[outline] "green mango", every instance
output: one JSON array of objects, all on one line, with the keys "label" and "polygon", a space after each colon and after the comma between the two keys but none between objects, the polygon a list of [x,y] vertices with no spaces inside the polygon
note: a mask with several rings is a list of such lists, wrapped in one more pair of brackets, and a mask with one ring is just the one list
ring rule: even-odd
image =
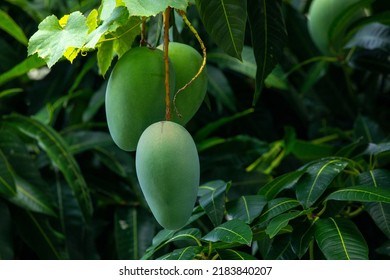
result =
[{"label": "green mango", "polygon": [[314,42],[321,52],[327,55],[338,55],[346,43],[346,34],[348,29],[354,21],[363,17],[366,16],[366,12],[361,5],[356,5],[362,0],[314,0],[311,4],[308,14],[308,30]]},{"label": "green mango", "polygon": [[[113,69],[110,75],[107,86],[105,100],[106,115],[109,131],[115,143],[122,149],[128,151],[135,151],[140,136],[145,129],[151,124],[165,119],[165,65],[162,51],[158,49],[152,49],[145,47],[137,47],[131,49],[120,58]],[[170,77],[171,93],[174,89],[175,77],[172,64],[170,62]]]},{"label": "green mango", "polygon": [[179,124],[169,121],[163,121],[152,124],[142,134],[138,143],[136,153],[136,171],[140,186],[147,202],[155,218],[162,227],[173,230],[181,228],[186,224],[192,213],[197,196],[200,177],[200,171],[198,153],[193,139],[187,130]]},{"label": "green mango", "polygon": [[[174,94],[194,77],[201,67],[203,59],[199,52],[189,45],[175,42],[169,42],[168,54],[169,58],[173,65],[175,73],[175,78],[176,80]],[[207,78],[206,69],[204,69],[198,77],[184,90],[177,94],[176,103],[178,111],[181,115],[180,118],[175,111],[173,101],[172,104],[172,108],[171,121],[184,125],[193,117],[198,110],[204,100],[207,89]],[[157,48],[162,49],[162,44]]]}]

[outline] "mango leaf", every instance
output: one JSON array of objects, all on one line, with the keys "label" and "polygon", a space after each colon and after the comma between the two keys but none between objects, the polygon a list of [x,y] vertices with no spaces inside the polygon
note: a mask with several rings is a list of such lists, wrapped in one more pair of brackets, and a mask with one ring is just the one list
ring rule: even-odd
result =
[{"label": "mango leaf", "polygon": [[314,223],[307,221],[303,221],[305,222],[298,224],[300,225],[295,225],[294,230],[292,235],[291,246],[295,254],[300,258],[302,258],[306,253],[309,248],[310,244],[310,242],[312,242],[314,238],[315,230]]},{"label": "mango leaf", "polygon": [[256,77],[256,87],[253,99],[253,104],[256,104],[262,90],[264,81],[268,75],[272,72],[283,52],[283,49],[287,39],[287,35],[282,13],[281,2],[280,0],[248,0],[248,15],[252,38],[252,44],[254,51],[257,66]]},{"label": "mango leaf", "polygon": [[328,260],[368,260],[368,247],[362,235],[356,226],[352,221],[345,219],[340,219],[329,218],[318,220],[315,224],[315,237],[318,245],[322,252]]},{"label": "mango leaf", "polygon": [[214,181],[206,183],[199,187],[198,195],[199,197],[199,203],[206,213],[214,226],[218,226],[221,222],[224,214],[225,204],[226,190],[230,187],[230,183],[227,183],[223,181],[217,180],[219,181]]},{"label": "mango leaf", "polygon": [[262,214],[261,214],[257,223],[259,225],[260,225],[283,213],[300,205],[299,201],[296,200],[291,198],[286,198],[280,197],[282,198],[277,198],[270,201],[268,203]]},{"label": "mango leaf", "polygon": [[288,225],[289,221],[290,221],[299,217],[307,214],[311,212],[310,208],[309,210],[299,211],[293,211],[281,214],[271,219],[266,229],[266,232],[272,240],[282,229]]},{"label": "mango leaf", "polygon": [[191,260],[195,258],[197,254],[199,254],[203,249],[203,247],[201,246],[188,246],[188,247],[177,249],[163,256],[158,258],[158,260]]},{"label": "mango leaf", "polygon": [[92,203],[86,183],[78,165],[74,157],[73,157],[67,144],[64,140],[54,129],[35,120],[24,116],[14,114],[8,116],[5,118],[6,122],[17,129],[22,133],[38,141],[38,143],[62,173],[68,183],[71,187],[77,199],[83,214],[84,219],[88,221],[92,213]]},{"label": "mango leaf", "polygon": [[31,55],[37,53],[39,57],[43,58],[50,69],[58,60],[60,60],[68,48],[82,48],[86,42],[89,29],[86,19],[80,12],[76,11],[67,16],[65,16],[59,20],[56,16],[52,15],[45,18],[38,26],[38,31],[33,34],[29,41],[28,48],[28,54]]},{"label": "mango leaf", "polygon": [[316,202],[318,198],[322,195],[332,182],[335,177],[348,165],[348,161],[340,158],[331,158],[322,160],[309,166],[306,170],[306,172],[299,180],[296,185],[296,194],[297,198],[303,206],[303,207],[307,209]]},{"label": "mango leaf", "polygon": [[[390,203],[376,202],[374,203],[366,203],[365,206],[366,211],[367,211],[376,224],[389,239],[390,237]],[[370,186],[373,188],[378,188],[383,189],[390,190],[390,171],[383,169],[375,169],[360,174],[358,178],[358,183],[366,186]]]},{"label": "mango leaf", "polygon": [[130,16],[143,16],[145,17],[154,16],[163,11],[168,7],[176,9],[185,11],[188,5],[188,0],[161,0],[157,1],[153,0],[121,0],[125,5],[129,11]]},{"label": "mango leaf", "polygon": [[242,220],[249,224],[258,216],[259,216],[267,202],[264,196],[258,195],[250,195],[248,196],[242,196],[239,198],[228,202],[226,206],[228,215],[233,219],[237,219]]},{"label": "mango leaf", "polygon": [[74,154],[80,153],[89,150],[93,149],[97,147],[107,147],[112,146],[113,142],[112,138],[109,134],[105,132],[85,130],[81,130],[83,131],[78,131],[70,132],[64,135],[64,138],[68,144],[71,152]]},{"label": "mango leaf", "polygon": [[354,201],[367,202],[379,202],[390,203],[390,190],[383,189],[379,188],[374,188],[370,186],[354,186],[334,191],[325,199],[328,200]]},{"label": "mango leaf", "polygon": [[266,200],[270,200],[274,198],[283,190],[292,188],[303,174],[305,170],[296,170],[298,171],[294,171],[287,173],[286,173],[272,180],[268,183],[259,189],[258,193],[259,195],[263,195],[268,199]]},{"label": "mango leaf", "polygon": [[235,243],[244,244],[250,246],[252,239],[252,232],[250,227],[244,222],[240,220],[231,220],[216,227],[201,239],[208,241],[215,242],[221,241],[227,243]]},{"label": "mango leaf", "polygon": [[116,209],[114,220],[115,224],[114,228],[115,236],[115,242],[118,259],[135,260],[139,259],[145,252],[150,243],[153,238],[154,234],[153,228],[155,223],[153,218],[140,208],[134,207],[120,207]]},{"label": "mango leaf", "polygon": [[253,256],[247,253],[236,250],[230,249],[218,249],[216,250],[221,260],[255,260],[257,259]]},{"label": "mango leaf", "polygon": [[241,55],[244,43],[245,32],[247,17],[246,8],[247,10],[247,2],[240,0],[197,0],[196,3],[200,16],[206,30],[216,44],[229,55],[241,60]]},{"label": "mango leaf", "polygon": [[15,195],[16,193],[16,187],[14,179],[14,173],[6,157],[3,153],[1,149],[0,150],[0,194],[1,194],[7,197],[11,197]]},{"label": "mango leaf", "polygon": [[54,211],[53,198],[49,196],[47,190],[42,190],[38,187],[31,184],[20,177],[19,176],[15,176],[16,191],[16,195],[12,197],[8,198],[8,200],[22,208],[32,211],[52,216],[57,216],[56,212]]},{"label": "mango leaf", "polygon": [[0,228],[0,260],[9,260],[14,259],[14,250],[13,246],[12,229],[12,224],[11,215],[8,206],[4,203],[0,201],[0,215],[1,219]]},{"label": "mango leaf", "polygon": [[291,237],[290,235],[279,235],[274,238],[265,256],[264,255],[264,259],[271,260],[292,260],[296,259],[296,255],[294,253],[292,249],[291,242],[292,242]]},{"label": "mango leaf", "polygon": [[28,40],[25,35],[23,31],[11,17],[6,13],[2,10],[0,10],[0,29],[4,30],[6,32],[18,41],[24,45],[27,45]]}]

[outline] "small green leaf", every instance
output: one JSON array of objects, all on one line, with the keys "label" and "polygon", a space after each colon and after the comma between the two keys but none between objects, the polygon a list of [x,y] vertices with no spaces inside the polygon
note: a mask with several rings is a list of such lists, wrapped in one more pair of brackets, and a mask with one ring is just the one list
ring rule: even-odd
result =
[{"label": "small green leaf", "polygon": [[231,220],[220,225],[215,228],[203,237],[202,239],[208,241],[214,242],[221,241],[227,243],[236,243],[250,245],[252,241],[252,232],[250,227],[244,222],[240,220]]},{"label": "small green leaf", "polygon": [[197,0],[196,5],[203,23],[208,33],[212,38],[216,44],[228,54],[233,57],[237,58],[241,60],[241,55],[244,43],[245,32],[247,17],[246,8],[247,10],[247,1],[237,0],[216,0],[212,1],[206,0]]},{"label": "small green leaf", "polygon": [[129,11],[130,16],[143,16],[145,17],[154,16],[163,11],[168,7],[176,9],[185,11],[188,5],[188,0],[161,0],[157,1],[153,0],[122,0],[125,5]]},{"label": "small green leaf", "polygon": [[354,201],[367,202],[379,202],[390,203],[390,190],[382,189],[378,188],[374,188],[370,186],[354,186],[334,191],[325,199],[328,200]]},{"label": "small green leaf", "polygon": [[20,115],[14,114],[5,117],[6,123],[14,127],[22,133],[38,141],[39,144],[62,173],[66,180],[73,190],[82,210],[84,219],[88,221],[92,213],[92,204],[88,188],[78,165],[67,144],[61,136],[52,128],[39,122],[39,121]]},{"label": "small green leaf", "polygon": [[188,247],[177,249],[172,252],[167,254],[163,256],[158,258],[158,260],[191,260],[195,258],[197,254],[199,254],[203,249],[203,247],[199,246],[188,246]]},{"label": "small green leaf", "polygon": [[242,220],[249,224],[261,213],[263,209],[267,202],[264,196],[258,195],[251,195],[249,196],[242,196],[235,200],[228,202],[226,206],[229,217],[230,215],[234,219]]},{"label": "small green leaf", "polygon": [[218,226],[221,222],[224,214],[225,204],[226,191],[230,184],[223,181],[217,180],[219,181],[214,181],[206,183],[199,187],[199,191],[198,193],[199,199],[199,203],[206,213],[210,219],[214,226]]},{"label": "small green leaf", "polygon": [[51,67],[60,60],[68,48],[82,48],[86,42],[89,29],[85,17],[78,11],[70,14],[63,27],[61,22],[56,16],[52,15],[47,17],[39,24],[37,32],[33,34],[29,41],[28,48],[28,54],[31,55],[37,53],[39,57],[43,58],[49,67]]},{"label": "small green leaf", "polygon": [[328,218],[318,220],[315,224],[315,238],[320,249],[328,260],[368,260],[368,247],[362,235],[356,226],[352,221],[345,219],[340,219]]},{"label": "small green leaf", "polygon": [[283,228],[287,226],[290,221],[304,215],[312,211],[309,208],[308,210],[300,211],[293,211],[286,213],[281,214],[277,216],[271,220],[270,221],[266,229],[266,232],[272,240]]},{"label": "small green leaf", "polygon": [[2,10],[0,10],[0,28],[16,39],[18,41],[24,45],[27,45],[28,40],[25,35],[23,31],[11,17],[6,13]]},{"label": "small green leaf", "polygon": [[300,178],[296,185],[296,194],[297,198],[303,206],[307,209],[316,202],[318,198],[322,195],[332,182],[335,177],[348,165],[348,161],[340,158],[328,158],[330,159],[325,159],[311,165],[306,169],[306,173]]},{"label": "small green leaf", "polygon": [[263,195],[269,200],[270,200],[276,197],[283,190],[292,188],[303,174],[305,170],[296,170],[298,171],[294,171],[287,173],[286,173],[274,179],[259,189],[258,193],[259,195]]},{"label": "small green leaf", "polygon": [[255,260],[257,259],[253,256],[247,253],[236,250],[230,249],[226,249],[222,250],[218,249],[216,250],[221,260]]},{"label": "small green leaf", "polygon": [[256,77],[256,87],[253,99],[253,104],[256,103],[262,90],[264,81],[278,63],[279,58],[283,53],[283,49],[287,39],[286,29],[285,27],[280,0],[248,0],[248,16],[252,37],[252,44],[254,51],[257,66]]},{"label": "small green leaf", "polygon": [[268,202],[268,204],[259,218],[258,223],[256,224],[260,225],[283,213],[289,210],[299,206],[300,204],[297,200],[290,198],[285,198],[281,197],[283,198],[277,198],[272,200]]}]

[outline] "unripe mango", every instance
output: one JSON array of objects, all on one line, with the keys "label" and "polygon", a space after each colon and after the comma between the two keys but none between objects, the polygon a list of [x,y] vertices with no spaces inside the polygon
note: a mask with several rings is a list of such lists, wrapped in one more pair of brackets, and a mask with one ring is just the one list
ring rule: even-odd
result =
[{"label": "unripe mango", "polygon": [[[189,45],[175,42],[169,42],[168,54],[169,58],[173,65],[175,73],[175,88],[174,93],[175,93],[193,78],[201,67],[203,59],[199,52]],[[172,102],[172,112],[171,121],[184,125],[193,117],[198,110],[204,100],[207,89],[207,79],[206,70],[204,69],[198,77],[184,90],[177,95],[176,104],[178,111],[182,117],[179,117],[173,108],[174,104]],[[162,45],[157,48],[163,49]]]},{"label": "unripe mango", "polygon": [[137,145],[136,158],[136,171],[140,186],[147,202],[153,214],[160,225],[167,229],[178,229],[184,226],[191,215],[196,199],[198,190],[200,173],[199,160],[197,150],[194,142],[191,136],[184,127],[176,123],[169,121],[163,121],[152,124],[142,134]]},{"label": "unripe mango", "polygon": [[365,16],[365,10],[360,6],[355,5],[362,0],[313,0],[309,9],[308,16],[308,30],[314,42],[322,53],[337,55],[346,43],[345,39],[346,32],[353,22],[361,17]]},{"label": "unripe mango", "polygon": [[[122,149],[128,151],[135,151],[139,137],[146,128],[153,123],[165,119],[165,68],[163,54],[161,50],[144,47],[137,47],[131,49],[120,58],[113,69],[107,85],[105,101],[106,114],[109,131],[115,143]],[[175,77],[172,65],[170,63],[170,77],[171,93],[174,89]]]}]

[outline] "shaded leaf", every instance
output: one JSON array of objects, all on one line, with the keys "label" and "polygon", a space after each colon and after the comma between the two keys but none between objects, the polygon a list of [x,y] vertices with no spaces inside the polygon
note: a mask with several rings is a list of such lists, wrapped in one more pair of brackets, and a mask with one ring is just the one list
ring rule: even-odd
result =
[{"label": "shaded leaf", "polygon": [[4,30],[6,32],[18,41],[24,45],[27,45],[28,40],[25,35],[23,31],[11,17],[6,13],[2,10],[0,10],[0,29]]},{"label": "shaded leaf", "polygon": [[162,0],[158,1],[152,0],[122,0],[125,5],[129,11],[130,16],[146,16],[144,17],[154,16],[159,13],[164,11],[168,7],[170,7],[181,10],[186,10],[188,4],[188,0]]},{"label": "shaded leaf", "polygon": [[93,149],[97,147],[108,147],[112,145],[113,141],[109,133],[97,131],[82,130],[84,131],[80,131],[70,132],[65,135],[64,134],[64,138],[68,144],[71,151],[74,154],[80,153],[89,150]]},{"label": "shaded leaf", "polygon": [[281,197],[283,198],[277,198],[270,201],[268,203],[266,207],[260,217],[257,224],[260,225],[283,213],[300,205],[299,201],[296,200],[291,198],[285,198]]},{"label": "shaded leaf", "polygon": [[177,249],[163,256],[158,258],[160,260],[191,260],[195,258],[197,254],[199,254],[203,249],[203,247],[199,246],[188,246],[188,247]]},{"label": "shaded leaf", "polygon": [[12,167],[10,165],[6,157],[3,153],[1,149],[0,150],[0,194],[1,194],[7,197],[11,197],[15,195],[16,193],[16,189]]},{"label": "shaded leaf", "polygon": [[291,260],[296,259],[296,255],[294,253],[292,249],[291,242],[291,236],[289,235],[279,235],[281,236],[276,236],[272,241],[268,250],[265,256],[264,255],[264,259],[273,260]]},{"label": "shaded leaf", "polygon": [[390,256],[390,241],[386,241],[385,243],[380,246],[380,247],[376,249],[376,252],[383,255]]},{"label": "shaded leaf", "polygon": [[308,208],[316,202],[318,198],[322,195],[332,182],[335,177],[348,165],[348,161],[343,159],[333,158],[322,160],[310,166],[306,169],[306,173],[300,178],[296,185],[296,194],[297,198],[303,206],[304,208]]},{"label": "shaded leaf", "polygon": [[252,37],[252,44],[254,51],[257,66],[256,77],[256,88],[253,100],[253,104],[256,103],[261,93],[264,81],[274,68],[283,52],[283,49],[287,39],[286,31],[282,13],[281,2],[280,0],[248,0],[248,16]]},{"label": "shaded leaf", "polygon": [[355,139],[357,139],[362,138],[364,142],[371,143],[377,143],[383,140],[384,136],[384,134],[379,125],[375,122],[369,118],[364,116],[358,116],[355,122],[354,127],[354,135]]},{"label": "shaded leaf", "polygon": [[216,227],[202,238],[204,240],[214,242],[221,241],[227,243],[236,243],[250,245],[252,241],[252,232],[249,226],[244,222],[240,220],[231,220],[220,225]]},{"label": "shaded leaf", "polygon": [[292,236],[291,245],[294,252],[298,257],[298,258],[302,258],[306,253],[309,248],[311,242],[313,241],[315,232],[314,229],[314,223],[307,221],[302,222],[304,223],[295,224],[294,226],[294,230],[292,234]]},{"label": "shaded leaf", "polygon": [[52,15],[47,17],[39,24],[37,32],[33,34],[29,41],[28,48],[28,54],[31,55],[37,53],[39,57],[43,58],[49,67],[51,67],[61,58],[68,48],[82,48],[86,41],[89,28],[86,22],[86,19],[80,12],[76,11],[69,15],[63,27],[56,16]]},{"label": "shaded leaf", "polygon": [[212,1],[204,0],[197,0],[196,3],[201,19],[208,33],[216,44],[228,54],[233,57],[237,58],[241,60],[241,53],[243,48],[247,16],[246,10],[247,8],[247,2],[240,0],[216,0]]},{"label": "shaded leaf", "polygon": [[263,195],[269,200],[270,200],[274,198],[283,190],[292,188],[303,174],[305,170],[296,170],[298,171],[294,171],[286,173],[272,180],[268,183],[259,189],[258,193],[259,195]]},{"label": "shaded leaf", "polygon": [[364,260],[368,259],[368,247],[362,235],[356,226],[352,221],[345,219],[340,219],[328,218],[318,220],[315,224],[315,238],[320,249],[328,260]]},{"label": "shaded leaf", "polygon": [[310,208],[309,210],[299,211],[293,211],[281,214],[271,219],[266,229],[266,232],[272,240],[283,228],[287,226],[290,221],[311,212]]},{"label": "shaded leaf", "polygon": [[382,189],[378,188],[374,188],[370,186],[354,186],[334,191],[325,199],[328,200],[354,201],[367,202],[381,202],[390,203],[390,190]]},{"label": "shaded leaf", "polygon": [[253,256],[247,253],[236,250],[231,249],[227,249],[221,250],[218,249],[216,250],[221,260],[255,260],[257,259]]},{"label": "shaded leaf", "polygon": [[252,195],[248,196],[242,196],[239,198],[228,202],[226,206],[228,215],[232,217],[232,219],[237,219],[242,220],[249,224],[257,217],[259,216],[267,202],[264,196],[258,195]]},{"label": "shaded leaf", "polygon": [[11,215],[8,206],[4,203],[0,201],[0,215],[1,219],[0,228],[0,260],[9,260],[14,259],[13,237],[12,236],[12,226]]},{"label": "shaded leaf", "polygon": [[88,189],[85,180],[75,159],[72,155],[68,146],[64,140],[54,129],[35,120],[24,116],[14,114],[6,117],[7,122],[26,135],[38,141],[39,144],[62,173],[74,192],[80,206],[82,210],[84,219],[87,220],[91,217],[92,211],[92,204]]},{"label": "shaded leaf", "polygon": [[217,180],[219,181],[214,181],[206,183],[199,187],[198,195],[199,197],[199,203],[206,213],[210,219],[214,226],[218,226],[221,222],[224,214],[226,190],[230,184],[223,181]]}]

